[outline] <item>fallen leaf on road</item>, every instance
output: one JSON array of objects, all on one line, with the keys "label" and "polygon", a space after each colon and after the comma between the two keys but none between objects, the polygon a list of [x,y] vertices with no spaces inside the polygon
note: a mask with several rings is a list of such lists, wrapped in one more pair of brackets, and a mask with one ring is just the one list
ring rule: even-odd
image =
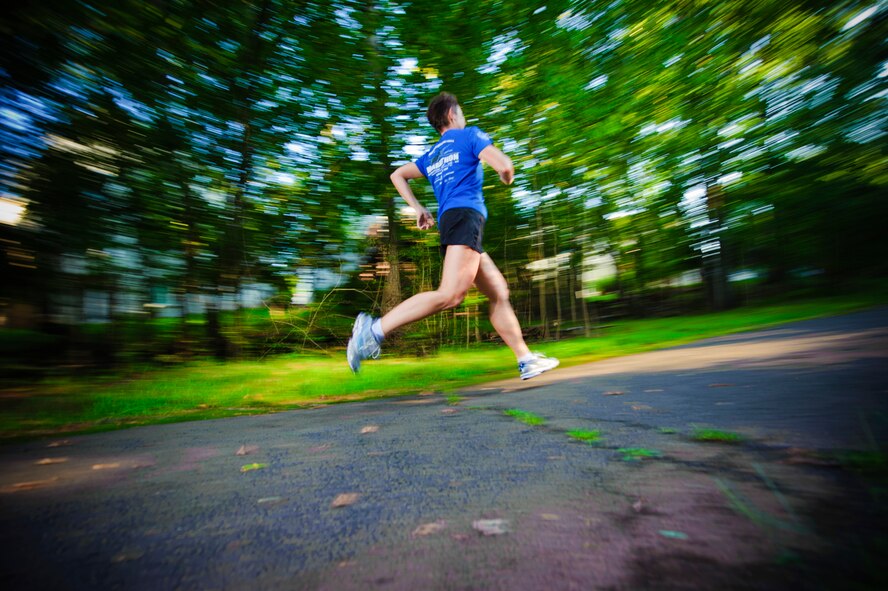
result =
[{"label": "fallen leaf on road", "polygon": [[362,434],[374,433],[378,432],[379,428],[379,426],[373,425],[369,425],[364,427],[363,427],[360,432]]},{"label": "fallen leaf on road", "polygon": [[657,393],[662,392],[665,390],[661,389],[647,389],[643,391],[646,393]]},{"label": "fallen leaf on road", "polygon": [[31,490],[43,487],[51,484],[58,480],[57,476],[49,479],[16,483],[3,489],[3,492],[15,492],[25,490]]},{"label": "fallen leaf on road", "polygon": [[455,414],[459,412],[458,409],[452,408],[446,408],[441,410],[441,413],[446,415],[450,415]]},{"label": "fallen leaf on road", "polygon": [[714,383],[709,385],[710,389],[711,388],[732,387],[735,384],[727,383]]},{"label": "fallen leaf on road", "polygon": [[344,493],[336,496],[332,502],[331,505],[332,508],[339,508],[349,506],[355,503],[359,499],[360,495],[359,493]]},{"label": "fallen leaf on road", "polygon": [[323,444],[321,445],[309,448],[308,452],[316,453],[320,452],[325,451],[331,447],[333,446],[330,444]]},{"label": "fallen leaf on road", "polygon": [[140,559],[144,554],[144,552],[140,550],[130,550],[121,552],[112,557],[111,561],[114,563],[120,563]]},{"label": "fallen leaf on road", "polygon": [[644,505],[642,499],[638,499],[637,501],[633,503],[632,507],[635,512],[640,513],[644,510]]},{"label": "fallen leaf on road", "polygon": [[509,533],[509,524],[508,520],[502,519],[492,519],[488,520],[477,520],[473,521],[472,528],[486,536],[499,535]]},{"label": "fallen leaf on road", "polygon": [[92,470],[96,470],[117,469],[121,467],[120,463],[105,463],[101,464],[96,464],[92,466]]},{"label": "fallen leaf on road", "polygon": [[608,391],[604,393],[604,396],[614,396],[623,395],[626,393],[622,391]]},{"label": "fallen leaf on road", "polygon": [[560,516],[556,514],[547,513],[543,513],[539,516],[544,520],[549,521],[555,521],[560,520]]},{"label": "fallen leaf on road", "polygon": [[687,534],[678,531],[668,530],[660,530],[659,534],[665,537],[673,539],[687,540],[688,538]]},{"label": "fallen leaf on road", "polygon": [[242,466],[240,471],[243,473],[247,472],[261,469],[265,468],[269,465],[265,463],[253,463]]},{"label": "fallen leaf on road", "polygon": [[813,450],[800,448],[790,448],[785,451],[789,457],[783,460],[783,463],[804,465],[819,466],[827,467],[840,465],[838,461],[829,458],[817,453]]},{"label": "fallen leaf on road", "polygon": [[71,444],[70,440],[59,440],[61,441],[56,441],[52,442],[47,445],[48,448],[52,448],[71,445]]},{"label": "fallen leaf on road", "polygon": [[412,533],[413,537],[422,536],[426,536],[438,533],[446,527],[446,522],[442,520],[439,520],[434,522],[423,524],[417,527]]},{"label": "fallen leaf on road", "polygon": [[631,407],[632,409],[637,411],[644,410],[653,410],[653,407],[649,406],[650,405],[638,404],[632,404]]},{"label": "fallen leaf on road", "polygon": [[49,465],[63,463],[68,461],[68,458],[65,457],[61,458],[44,458],[34,463],[37,465]]},{"label": "fallen leaf on road", "polygon": [[254,445],[242,445],[237,451],[235,455],[238,456],[243,456],[254,453],[258,451],[259,447]]},{"label": "fallen leaf on road", "polygon": [[274,496],[272,497],[267,497],[258,499],[257,503],[261,505],[273,505],[281,503],[287,500],[282,497]]}]

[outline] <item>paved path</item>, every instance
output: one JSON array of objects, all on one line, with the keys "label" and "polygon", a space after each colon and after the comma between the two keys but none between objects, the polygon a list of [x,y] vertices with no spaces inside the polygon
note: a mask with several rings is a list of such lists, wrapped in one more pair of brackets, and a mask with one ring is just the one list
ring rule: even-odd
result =
[{"label": "paved path", "polygon": [[[694,345],[558,370],[528,382],[508,381],[462,391],[458,406],[439,395],[344,405],[272,415],[176,424],[0,447],[0,587],[6,589],[709,589],[872,588],[887,583],[878,548],[886,548],[885,468],[862,474],[833,459],[850,450],[871,451],[888,444],[888,310],[881,309],[705,341]],[[744,435],[741,444],[701,443],[690,437],[695,428],[715,428]],[[515,407],[545,418],[543,426],[527,426],[502,413]],[[602,439],[593,445],[570,439],[567,430],[599,430]],[[500,525],[507,533],[484,535],[478,528]],[[634,460],[630,447],[655,456]],[[243,473],[241,467],[254,463],[266,466]]]}]

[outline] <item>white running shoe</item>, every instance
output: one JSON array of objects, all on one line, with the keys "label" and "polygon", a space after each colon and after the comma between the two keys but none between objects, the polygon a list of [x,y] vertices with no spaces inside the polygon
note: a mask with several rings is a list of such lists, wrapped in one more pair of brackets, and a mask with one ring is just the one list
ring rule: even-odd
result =
[{"label": "white running shoe", "polygon": [[379,357],[381,350],[380,344],[377,341],[372,332],[371,326],[374,319],[369,315],[363,312],[358,314],[354,323],[352,332],[352,336],[347,345],[347,361],[352,371],[356,373],[359,371],[362,360],[370,358],[375,359]]},{"label": "white running shoe", "polygon": [[521,379],[524,380],[532,378],[539,375],[544,372],[553,369],[559,365],[559,360],[555,358],[550,358],[540,353],[534,353],[534,359],[524,362],[518,364]]}]

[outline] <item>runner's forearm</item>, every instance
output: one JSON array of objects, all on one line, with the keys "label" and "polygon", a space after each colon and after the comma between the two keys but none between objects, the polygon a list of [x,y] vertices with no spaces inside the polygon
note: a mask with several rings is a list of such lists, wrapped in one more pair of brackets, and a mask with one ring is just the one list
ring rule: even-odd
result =
[{"label": "runner's forearm", "polygon": [[417,199],[412,191],[407,180],[396,171],[390,176],[391,180],[399,194],[414,210],[418,210],[423,207]]}]

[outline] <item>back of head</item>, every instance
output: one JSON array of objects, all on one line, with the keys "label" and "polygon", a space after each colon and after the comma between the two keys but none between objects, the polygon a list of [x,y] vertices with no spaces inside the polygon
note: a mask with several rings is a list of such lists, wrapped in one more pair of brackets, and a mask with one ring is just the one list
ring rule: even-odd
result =
[{"label": "back of head", "polygon": [[429,105],[427,112],[427,117],[430,124],[440,133],[442,129],[448,126],[449,122],[449,114],[452,109],[459,106],[457,99],[454,95],[446,92],[442,92],[434,98]]}]

